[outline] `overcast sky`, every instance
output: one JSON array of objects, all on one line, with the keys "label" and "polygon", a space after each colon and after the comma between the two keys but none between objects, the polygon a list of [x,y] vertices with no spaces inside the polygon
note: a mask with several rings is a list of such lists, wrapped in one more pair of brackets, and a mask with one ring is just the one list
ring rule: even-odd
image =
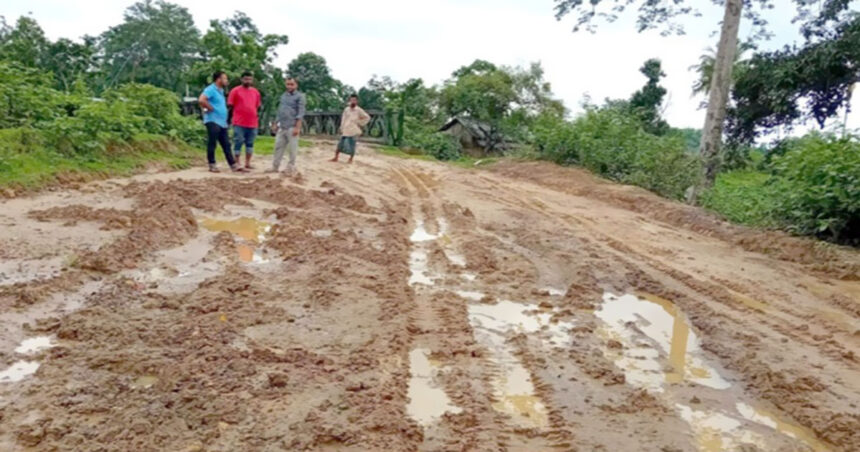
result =
[{"label": "overcast sky", "polygon": [[[379,0],[253,1],[175,0],[189,9],[203,33],[211,19],[228,17],[238,9],[249,15],[264,33],[288,34],[291,43],[279,49],[278,65],[283,67],[300,52],[312,51],[325,57],[335,77],[357,88],[365,84],[373,74],[388,75],[399,81],[418,76],[431,84],[442,82],[454,69],[480,58],[502,65],[523,65],[540,60],[555,93],[575,113],[586,94],[598,102],[606,97],[626,98],[646,81],[637,70],[646,59],[656,57],[662,59],[668,90],[666,116],[671,125],[682,127],[701,127],[705,113],[697,107],[703,99],[690,97],[695,74],[688,69],[708,47],[715,46],[722,11],[709,0],[693,0],[702,4],[704,17],[684,20],[689,34],[679,37],[662,37],[656,32],[636,33],[632,14],[612,25],[602,26],[596,34],[572,32],[573,18],[557,21],[554,17],[553,0],[443,0],[431,1]],[[50,38],[95,35],[122,21],[123,10],[133,2],[107,1],[30,0],[6,3],[0,12],[10,22],[21,15],[30,14],[41,24]],[[791,20],[793,9],[790,0],[775,0],[780,6],[768,15],[775,38],[762,45],[772,48],[799,41],[800,37]],[[855,106],[860,108],[860,96],[856,96]],[[855,117],[852,126],[860,125]]]}]

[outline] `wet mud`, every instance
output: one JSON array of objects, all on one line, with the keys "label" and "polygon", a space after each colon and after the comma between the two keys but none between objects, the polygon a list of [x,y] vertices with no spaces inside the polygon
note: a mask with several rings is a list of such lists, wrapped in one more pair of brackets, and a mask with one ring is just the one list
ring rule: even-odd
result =
[{"label": "wet mud", "polygon": [[793,238],[726,225],[697,210],[551,165],[506,163],[480,171],[379,156],[364,147],[354,166],[329,164],[315,149],[302,152],[302,180],[251,173],[250,177],[212,176],[200,168],[87,184],[76,190],[4,201],[0,255],[0,450],[176,450],[180,451],[289,450],[496,451],[613,450],[716,451],[723,450],[846,451],[860,449],[860,336],[860,307],[856,250],[819,248]]}]

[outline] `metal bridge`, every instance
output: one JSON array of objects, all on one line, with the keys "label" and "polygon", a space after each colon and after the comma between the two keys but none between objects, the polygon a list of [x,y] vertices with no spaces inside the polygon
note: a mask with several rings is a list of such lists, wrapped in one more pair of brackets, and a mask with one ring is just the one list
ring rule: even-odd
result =
[{"label": "metal bridge", "polygon": [[[339,133],[342,111],[312,111],[306,113],[302,125],[302,135],[321,136],[338,136]],[[361,138],[367,141],[375,141],[384,142],[388,140],[388,130],[386,116],[384,112],[380,110],[365,110],[372,117],[364,129],[364,133]]]}]

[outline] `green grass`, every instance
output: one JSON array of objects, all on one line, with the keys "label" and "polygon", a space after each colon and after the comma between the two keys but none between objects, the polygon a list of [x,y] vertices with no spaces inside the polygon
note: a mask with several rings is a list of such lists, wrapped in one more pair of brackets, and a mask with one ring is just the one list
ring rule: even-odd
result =
[{"label": "green grass", "polygon": [[768,183],[770,175],[762,172],[747,170],[739,170],[720,174],[712,188],[702,196],[702,206],[719,213],[730,221],[757,226],[773,226],[774,198],[771,187]]},{"label": "green grass", "polygon": [[408,149],[403,149],[393,146],[384,145],[376,147],[377,152],[384,155],[401,158],[410,159],[415,159],[429,161],[435,161],[435,159],[431,156],[423,154],[420,150]]},{"label": "green grass", "polygon": [[389,156],[408,159],[413,159],[445,163],[465,169],[471,169],[478,168],[498,162],[499,158],[492,157],[482,158],[477,158],[466,156],[462,156],[456,160],[447,161],[437,160],[432,156],[424,154],[421,150],[416,149],[400,148],[393,146],[383,145],[375,148],[378,153]]},{"label": "green grass", "polygon": [[136,137],[134,141],[105,150],[82,155],[64,155],[47,148],[39,141],[37,135],[15,129],[0,130],[0,188],[34,190],[64,180],[88,179],[93,176],[102,177],[131,175],[152,164],[159,164],[175,169],[187,168],[199,154],[196,150],[186,145],[173,142],[166,138],[151,135]]},{"label": "green grass", "polygon": [[[258,136],[254,144],[254,153],[260,155],[272,155],[274,151],[274,146],[275,138],[272,136],[267,135],[263,136]],[[299,139],[299,148],[309,148],[313,146],[313,142],[305,139]]]}]

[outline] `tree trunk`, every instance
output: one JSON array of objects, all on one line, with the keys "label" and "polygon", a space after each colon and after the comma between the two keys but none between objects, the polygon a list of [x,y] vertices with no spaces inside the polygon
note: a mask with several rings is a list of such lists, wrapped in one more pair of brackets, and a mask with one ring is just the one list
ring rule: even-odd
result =
[{"label": "tree trunk", "polygon": [[714,65],[706,118],[700,145],[700,152],[704,165],[703,180],[704,188],[712,186],[715,179],[719,164],[719,152],[722,139],[723,127],[727,109],[728,98],[731,87],[733,64],[738,45],[738,36],[743,0],[726,0],[725,13],[722,25],[721,34]]}]

